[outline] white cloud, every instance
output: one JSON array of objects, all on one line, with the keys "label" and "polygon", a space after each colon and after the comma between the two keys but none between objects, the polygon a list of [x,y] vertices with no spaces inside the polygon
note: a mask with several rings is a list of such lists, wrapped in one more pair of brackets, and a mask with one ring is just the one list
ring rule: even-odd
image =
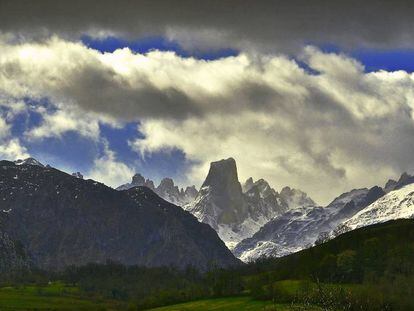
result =
[{"label": "white cloud", "polygon": [[[302,188],[322,203],[340,193],[354,187],[368,186],[384,182],[387,178],[414,167],[412,138],[414,134],[413,112],[414,102],[414,75],[403,71],[366,73],[362,64],[345,55],[324,53],[311,46],[303,51],[302,60],[319,74],[312,74],[300,67],[297,62],[282,55],[241,54],[237,56],[208,61],[180,57],[171,52],[153,51],[145,55],[133,53],[128,49],[117,50],[112,53],[101,53],[76,43],[53,38],[41,43],[10,44],[0,41],[0,91],[14,97],[47,97],[59,104],[57,112],[44,114],[44,123],[27,134],[30,138],[39,138],[74,130],[91,137],[99,137],[99,120],[140,120],[145,138],[131,143],[137,151],[146,152],[177,148],[185,152],[188,159],[200,164],[193,167],[192,177],[199,180],[205,177],[208,162],[233,155],[239,163],[241,177],[264,177],[278,188],[287,185]],[[112,185],[117,185],[129,179],[133,172],[128,166],[118,161],[112,151],[107,150],[105,156],[96,160],[91,176]]]},{"label": "white cloud", "polygon": [[87,177],[104,183],[109,186],[114,187],[114,188],[120,185],[130,181],[131,177],[134,173],[134,170],[125,164],[117,160],[115,153],[106,146],[103,154],[100,158],[95,159],[94,164],[90,171],[88,172]]},{"label": "white cloud", "polygon": [[24,146],[21,145],[19,139],[15,138],[9,140],[1,141],[0,146],[0,158],[3,159],[11,160],[13,161],[17,159],[23,159],[29,157],[29,154]]},{"label": "white cloud", "polygon": [[38,126],[30,129],[26,131],[25,136],[31,140],[37,140],[52,137],[61,137],[64,133],[72,131],[77,133],[85,137],[90,138],[96,141],[99,139],[100,132],[99,125],[99,117],[83,113],[75,109],[71,109],[70,107],[61,107],[57,110],[53,112],[48,112],[44,107],[40,106],[35,111],[41,114],[43,118],[42,123]]},{"label": "white cloud", "polygon": [[29,157],[27,150],[24,146],[22,146],[19,139],[11,137],[10,129],[10,125],[0,116],[0,159],[13,160],[25,158]]}]

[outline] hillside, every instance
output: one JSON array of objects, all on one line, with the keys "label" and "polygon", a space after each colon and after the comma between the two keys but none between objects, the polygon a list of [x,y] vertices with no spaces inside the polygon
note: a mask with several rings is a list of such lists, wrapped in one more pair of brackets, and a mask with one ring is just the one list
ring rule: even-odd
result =
[{"label": "hillside", "polygon": [[414,220],[408,219],[401,219],[357,229],[343,234],[327,242],[281,258],[272,258],[259,260],[258,262],[249,264],[245,269],[247,274],[256,274],[262,272],[271,273],[272,281],[286,279],[309,279],[334,282],[361,282],[384,277],[393,277],[397,275],[414,276]]},{"label": "hillside", "polygon": [[[204,270],[212,264],[223,266],[237,264],[238,260],[234,257],[217,235],[215,231],[205,224],[199,223],[195,217],[176,206],[163,200],[146,187],[139,187],[124,191],[117,191],[93,180],[85,180],[71,176],[56,169],[39,165],[25,164],[16,165],[14,162],[0,161],[0,210],[4,220],[1,224],[1,229],[15,242],[19,244],[35,266],[47,270],[61,269],[69,265],[83,265],[90,262],[101,263],[111,260],[125,265],[168,266],[184,267],[190,265]],[[10,257],[15,250],[11,248]]]}]

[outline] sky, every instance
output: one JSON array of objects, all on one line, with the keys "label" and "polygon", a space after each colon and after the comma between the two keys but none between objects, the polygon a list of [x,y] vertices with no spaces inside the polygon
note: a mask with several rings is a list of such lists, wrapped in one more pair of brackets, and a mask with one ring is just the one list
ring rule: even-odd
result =
[{"label": "sky", "polygon": [[86,176],[114,187],[129,181],[136,171],[158,183],[163,177],[172,177],[179,186],[201,185],[208,171],[210,162],[229,157],[236,158],[240,180],[265,178],[277,191],[286,185],[306,191],[317,203],[326,204],[341,193],[356,188],[383,185],[390,177],[395,179],[405,171],[412,172],[414,168],[414,18],[414,5],[408,1],[237,1],[81,1],[14,1],[0,0],[0,158],[13,160],[30,156],[70,173],[79,171]]}]

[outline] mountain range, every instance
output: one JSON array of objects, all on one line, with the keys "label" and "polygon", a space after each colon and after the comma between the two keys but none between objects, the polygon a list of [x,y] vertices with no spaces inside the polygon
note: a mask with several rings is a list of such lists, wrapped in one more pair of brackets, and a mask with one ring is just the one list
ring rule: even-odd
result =
[{"label": "mountain range", "polygon": [[198,192],[194,189],[194,199],[181,200],[184,209],[196,216],[200,222],[206,223],[216,230],[220,237],[232,251],[234,255],[244,261],[250,261],[262,257],[281,257],[326,241],[342,233],[361,227],[393,219],[413,217],[414,177],[406,173],[402,174],[398,180],[389,180],[384,187],[376,186],[369,188],[354,189],[340,195],[326,206],[319,206],[303,191],[286,186],[279,192],[272,188],[266,180],[262,179],[255,181],[249,177],[242,185],[238,178],[236,162],[232,157],[211,163],[207,177]]},{"label": "mountain range", "polygon": [[340,195],[326,206],[319,206],[303,191],[286,186],[277,192],[266,180],[249,178],[242,184],[239,180],[236,162],[233,158],[212,162],[206,178],[199,191],[193,186],[179,189],[171,178],[164,178],[156,188],[153,182],[139,174],[134,175],[131,183],[120,186],[116,190],[89,179],[85,180],[81,173],[68,174],[30,158],[13,162],[0,160],[0,272],[36,266],[43,269],[58,270],[70,265],[82,265],[90,262],[101,263],[110,260],[127,265],[193,267],[204,270],[212,266],[226,267],[239,264],[239,259],[249,261],[264,257],[281,257],[329,240],[344,233],[369,225],[402,218],[414,218],[414,177],[404,172],[398,180],[389,180],[384,187],[377,186],[352,190]]}]

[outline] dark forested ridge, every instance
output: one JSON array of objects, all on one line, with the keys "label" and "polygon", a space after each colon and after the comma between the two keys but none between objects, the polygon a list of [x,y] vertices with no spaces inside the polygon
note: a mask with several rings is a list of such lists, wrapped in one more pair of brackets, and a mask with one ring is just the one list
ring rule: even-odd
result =
[{"label": "dark forested ridge", "polygon": [[[134,188],[127,191],[117,191],[93,180],[85,180],[71,176],[54,168],[35,165],[17,165],[12,162],[0,161],[0,205],[1,227],[0,252],[7,254],[10,259],[4,264],[18,268],[29,263],[35,267],[48,270],[62,269],[70,265],[84,265],[91,262],[104,263],[109,259],[125,265],[193,267],[204,270],[213,265],[223,267],[240,263],[219,238],[216,232],[207,225],[198,222],[194,216],[178,207],[165,201],[145,187]],[[21,258],[19,250],[24,250],[26,262]]]}]

